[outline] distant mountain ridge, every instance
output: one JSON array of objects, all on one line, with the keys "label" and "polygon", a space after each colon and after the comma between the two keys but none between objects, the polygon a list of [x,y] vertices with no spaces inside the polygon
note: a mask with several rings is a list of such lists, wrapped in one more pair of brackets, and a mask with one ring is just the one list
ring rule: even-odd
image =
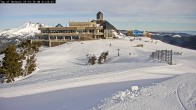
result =
[{"label": "distant mountain ridge", "polygon": [[173,33],[161,32],[154,32],[152,38],[155,39],[163,41],[163,42],[178,46],[182,47],[196,50],[196,35],[192,35],[185,33],[177,33],[171,32]]},{"label": "distant mountain ridge", "polygon": [[35,35],[41,32],[37,29],[40,27],[49,27],[45,25],[40,23],[26,22],[28,23],[26,23],[21,26],[17,28],[15,28],[4,30],[0,30],[0,50],[3,49],[5,49],[8,45],[13,44],[17,44],[24,40],[28,39],[35,38]]},{"label": "distant mountain ridge", "polygon": [[26,38],[28,37],[32,37],[36,34],[41,32],[37,29],[40,27],[46,26],[44,24],[29,22],[28,22],[23,25],[17,28],[10,29],[6,30],[0,31],[0,37],[5,37],[9,38],[16,37],[22,37]]}]

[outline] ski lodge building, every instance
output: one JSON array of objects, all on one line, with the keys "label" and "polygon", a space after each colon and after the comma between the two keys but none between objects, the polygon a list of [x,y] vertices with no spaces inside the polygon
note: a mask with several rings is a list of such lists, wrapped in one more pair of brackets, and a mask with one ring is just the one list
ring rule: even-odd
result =
[{"label": "ski lodge building", "polygon": [[64,43],[76,40],[87,40],[100,39],[104,39],[113,38],[114,34],[113,36],[112,30],[116,30],[116,28],[107,21],[105,20],[103,20],[103,13],[99,12],[97,14],[97,19],[90,22],[69,22],[69,26],[68,27],[64,27],[60,24],[54,27],[41,27],[37,29],[41,31],[41,33],[36,35],[37,40],[41,41],[45,44],[44,45],[51,47],[60,45]]}]

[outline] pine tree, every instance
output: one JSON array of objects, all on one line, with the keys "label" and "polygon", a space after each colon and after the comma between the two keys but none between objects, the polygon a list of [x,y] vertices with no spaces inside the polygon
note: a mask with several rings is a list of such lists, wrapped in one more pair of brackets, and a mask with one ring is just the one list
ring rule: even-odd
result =
[{"label": "pine tree", "polygon": [[41,42],[32,42],[29,40],[22,42],[20,46],[21,49],[23,50],[22,55],[23,60],[26,60],[26,64],[23,72],[22,75],[25,76],[32,73],[35,69],[36,67],[35,53],[39,52],[39,47],[41,46]]},{"label": "pine tree", "polygon": [[102,64],[103,56],[102,58],[102,54],[98,59],[98,63],[101,64]]},{"label": "pine tree", "polygon": [[3,59],[3,66],[1,67],[1,71],[4,75],[6,78],[8,83],[11,82],[13,82],[15,77],[17,77],[21,75],[21,71],[22,63],[20,55],[16,52],[16,47],[14,45],[10,45],[5,51],[5,57]]},{"label": "pine tree", "polygon": [[96,61],[97,59],[95,55],[94,54],[91,58],[91,63],[92,65],[96,64]]},{"label": "pine tree", "polygon": [[[41,48],[41,42],[32,42],[29,40],[22,42],[19,46],[20,48],[27,52],[28,50],[28,54],[32,54],[31,55],[34,53],[40,52],[39,51],[40,46]],[[26,52],[25,55],[27,54]]]},{"label": "pine tree", "polygon": [[35,55],[31,55],[33,56],[30,56],[30,58],[27,58],[26,65],[25,67],[26,71],[25,75],[30,74],[35,70],[36,66],[36,62]]},{"label": "pine tree", "polygon": [[32,48],[35,53],[38,53],[39,51],[40,46],[41,48],[41,42],[33,42],[32,44]]},{"label": "pine tree", "polygon": [[98,63],[101,64],[102,64],[103,58],[104,60],[105,52],[102,52],[98,60]]},{"label": "pine tree", "polygon": [[104,62],[105,62],[107,57],[109,54],[108,50],[106,53],[105,51],[104,58]]}]

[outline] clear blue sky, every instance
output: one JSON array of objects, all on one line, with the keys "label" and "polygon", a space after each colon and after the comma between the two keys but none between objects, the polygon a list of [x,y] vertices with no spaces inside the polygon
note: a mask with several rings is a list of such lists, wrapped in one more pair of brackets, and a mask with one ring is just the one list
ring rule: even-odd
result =
[{"label": "clear blue sky", "polygon": [[0,4],[0,30],[2,30],[10,28],[14,28],[22,25],[27,22],[35,22],[42,23],[47,25],[54,26],[59,23],[65,26],[67,25],[69,20],[76,21],[89,21],[95,19],[97,11],[102,11],[104,14],[104,18],[110,22],[119,29],[126,29],[128,30],[133,29],[137,29],[151,31],[196,31],[196,0],[56,0],[56,4]]}]

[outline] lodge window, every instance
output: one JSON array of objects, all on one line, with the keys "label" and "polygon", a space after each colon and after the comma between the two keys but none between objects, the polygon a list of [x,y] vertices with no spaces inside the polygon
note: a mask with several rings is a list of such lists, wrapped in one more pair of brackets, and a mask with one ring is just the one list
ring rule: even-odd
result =
[{"label": "lodge window", "polygon": [[90,33],[94,33],[94,30],[89,30]]}]

